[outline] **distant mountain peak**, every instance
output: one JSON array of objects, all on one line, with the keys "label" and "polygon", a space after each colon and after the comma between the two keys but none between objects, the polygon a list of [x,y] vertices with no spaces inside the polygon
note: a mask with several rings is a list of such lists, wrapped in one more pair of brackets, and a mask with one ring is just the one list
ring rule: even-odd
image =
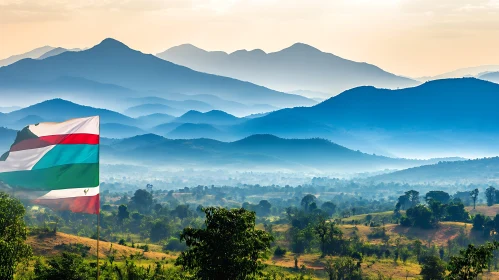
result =
[{"label": "distant mountain peak", "polygon": [[106,38],[100,43],[92,48],[93,49],[130,49],[128,46],[121,42],[115,39],[111,38]]},{"label": "distant mountain peak", "polygon": [[303,43],[297,42],[289,47],[282,50],[283,51],[291,51],[308,52],[312,51],[317,52],[321,52],[320,50],[310,45]]}]

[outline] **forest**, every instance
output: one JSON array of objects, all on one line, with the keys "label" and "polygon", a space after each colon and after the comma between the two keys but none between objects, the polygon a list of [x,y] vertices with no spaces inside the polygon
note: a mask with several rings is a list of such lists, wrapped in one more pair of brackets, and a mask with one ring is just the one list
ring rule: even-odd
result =
[{"label": "forest", "polygon": [[[103,184],[98,232],[96,215],[55,211],[12,198],[6,193],[1,194],[2,221],[14,223],[15,231],[4,230],[3,235],[12,235],[12,241],[2,244],[2,252],[8,252],[7,247],[17,252],[17,257],[11,259],[11,270],[0,272],[16,279],[95,279],[97,274],[95,245],[98,234],[102,244],[98,271],[101,279],[403,279],[474,279],[479,275],[493,276],[499,268],[499,214],[495,214],[499,200],[499,191],[494,186],[478,185],[452,185],[435,188],[429,185],[413,185],[390,183],[368,183],[336,178],[313,178],[309,183],[293,187],[274,185],[203,186],[189,187],[174,190],[156,189],[151,183],[134,191],[112,191],[117,185]],[[47,249],[53,250],[54,254],[44,254]]]}]

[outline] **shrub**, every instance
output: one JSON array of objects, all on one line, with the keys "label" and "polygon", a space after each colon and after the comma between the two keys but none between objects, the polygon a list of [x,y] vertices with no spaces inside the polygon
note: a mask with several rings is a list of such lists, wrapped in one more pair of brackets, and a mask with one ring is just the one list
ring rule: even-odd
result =
[{"label": "shrub", "polygon": [[281,257],[285,255],[287,251],[285,250],[287,249],[282,248],[279,246],[275,249],[274,254],[274,256],[279,257]]},{"label": "shrub", "polygon": [[177,238],[170,238],[168,242],[164,247],[163,250],[168,251],[184,251],[187,247],[185,243],[186,242],[182,242]]}]

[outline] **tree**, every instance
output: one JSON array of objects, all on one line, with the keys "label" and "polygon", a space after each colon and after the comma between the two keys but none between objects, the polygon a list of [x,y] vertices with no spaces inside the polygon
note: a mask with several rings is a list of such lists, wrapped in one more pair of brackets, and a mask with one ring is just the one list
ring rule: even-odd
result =
[{"label": "tree", "polygon": [[440,201],[434,200],[430,200],[429,202],[429,206],[432,212],[434,217],[435,217],[436,221],[440,221],[445,215],[446,209],[446,205],[441,203]]},{"label": "tree", "polygon": [[445,219],[449,221],[465,222],[467,221],[469,217],[469,213],[465,210],[464,204],[461,202],[451,202],[446,208],[447,215]]},{"label": "tree", "polygon": [[301,206],[305,209],[303,210],[308,211],[309,209],[310,203],[311,205],[314,201],[315,203],[316,198],[315,196],[311,194],[307,194],[307,195],[303,197],[301,201]]},{"label": "tree", "polygon": [[24,219],[25,210],[20,201],[7,195],[6,193],[0,192],[0,279],[11,280],[9,279],[14,279],[14,272],[19,262],[30,257],[32,253],[30,245],[25,244],[27,237],[27,231]]},{"label": "tree", "polygon": [[321,220],[315,227],[314,229],[316,234],[318,235],[320,242],[320,249],[322,253],[322,256],[325,256],[326,252],[325,248],[326,238],[328,236],[329,232],[329,227],[325,220]]},{"label": "tree", "polygon": [[330,201],[327,202],[324,202],[321,207],[321,209],[325,212],[330,216],[334,214],[336,211],[337,205]]},{"label": "tree", "polygon": [[327,260],[326,264],[324,268],[329,277],[329,280],[358,280],[362,279],[362,272],[360,264],[361,263],[350,257],[338,257],[340,258],[331,259]]},{"label": "tree", "polygon": [[475,209],[476,205],[476,201],[478,197],[479,191],[478,189],[474,189],[474,190],[470,192],[470,196],[473,202],[473,209]]},{"label": "tree", "polygon": [[411,208],[409,208],[406,212],[407,217],[411,220],[413,225],[416,226],[426,229],[434,227],[435,225],[436,220],[434,219],[432,211],[425,206],[420,204],[415,207]]},{"label": "tree", "polygon": [[145,190],[141,189],[140,189],[135,192],[133,197],[131,199],[131,204],[135,206],[138,211],[142,213],[146,213],[150,210],[153,205],[153,201],[152,194]]},{"label": "tree", "polygon": [[422,242],[418,239],[413,242],[414,253],[415,251],[416,257],[418,262],[421,262],[421,254],[423,249]]},{"label": "tree", "polygon": [[484,245],[476,247],[470,243],[466,250],[461,250],[458,256],[452,256],[448,265],[448,269],[450,272],[447,279],[454,280],[469,280],[477,278],[479,274],[481,274],[488,266],[489,262],[493,257],[493,251],[499,249],[499,242],[495,242],[491,243],[489,242]]},{"label": "tree", "polygon": [[474,216],[473,221],[473,225],[472,229],[475,230],[482,230],[484,227],[486,221],[486,217],[485,216],[481,214],[478,214]]},{"label": "tree", "polygon": [[419,196],[419,192],[414,190],[409,190],[411,191],[408,191],[404,194],[407,196],[408,200],[410,203],[410,207],[414,207],[419,204],[420,201]]},{"label": "tree", "polygon": [[486,189],[485,195],[486,193],[487,205],[489,206],[493,206],[491,205],[495,204],[496,199],[495,194],[496,196],[496,189],[494,187],[490,186]]},{"label": "tree", "polygon": [[201,228],[185,228],[181,235],[181,241],[185,241],[189,249],[183,252],[176,261],[176,264],[191,272],[196,279],[210,280],[221,279],[228,279],[241,280],[251,276],[260,274],[263,267],[261,260],[269,251],[273,237],[265,231],[255,229],[255,221],[256,217],[255,213],[242,209],[228,209],[216,207],[211,207],[204,209],[206,216],[205,227]]},{"label": "tree", "polygon": [[272,206],[270,202],[266,200],[261,200],[258,205],[260,209],[262,215],[263,214],[265,216],[269,214],[270,214],[271,208]]},{"label": "tree", "polygon": [[82,257],[78,255],[73,253],[63,252],[61,256],[58,256],[48,261],[48,267],[39,260],[35,263],[34,271],[35,275],[35,280],[50,280],[54,279],[77,280],[93,279],[95,273],[85,261]]},{"label": "tree", "polygon": [[446,270],[446,268],[445,264],[441,259],[434,255],[432,255],[425,257],[422,266],[421,273],[419,273],[423,276],[423,280],[439,280],[444,279]]},{"label": "tree", "polygon": [[117,216],[119,224],[122,224],[125,219],[129,219],[130,214],[126,205],[122,204],[118,207],[118,212]]},{"label": "tree", "polygon": [[152,226],[150,233],[150,237],[151,241],[156,242],[166,238],[170,236],[171,229],[169,225],[164,221],[156,221]]},{"label": "tree", "polygon": [[447,193],[443,191],[429,191],[425,196],[425,201],[428,203],[433,200],[433,201],[437,201],[443,204],[444,204],[448,203],[450,199],[450,195]]},{"label": "tree", "polygon": [[395,212],[397,212],[401,209],[403,210],[409,207],[410,207],[410,202],[408,196],[405,194],[401,196],[398,199],[396,206]]},{"label": "tree", "polygon": [[173,209],[173,214],[174,214],[181,219],[184,219],[192,215],[192,213],[190,209],[189,210],[189,205],[185,204],[181,204],[183,205],[178,205],[175,209],[174,211]]}]

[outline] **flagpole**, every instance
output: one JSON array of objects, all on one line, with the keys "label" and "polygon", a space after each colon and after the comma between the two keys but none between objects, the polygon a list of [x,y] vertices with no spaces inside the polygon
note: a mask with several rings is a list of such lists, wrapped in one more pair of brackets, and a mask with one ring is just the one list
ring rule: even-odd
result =
[{"label": "flagpole", "polygon": [[[97,212],[97,280],[101,279],[100,278],[99,261],[99,249],[100,229],[100,189],[99,191],[99,202],[98,200],[99,207],[98,205],[99,208]],[[100,116],[98,116],[99,120],[99,141],[98,148],[99,170],[100,168]],[[99,171],[99,186],[100,184],[100,169]]]},{"label": "flagpole", "polygon": [[[97,214],[97,280],[99,280],[100,276],[99,263],[99,248],[100,230],[100,210]],[[100,209],[100,204],[99,207]]]}]

